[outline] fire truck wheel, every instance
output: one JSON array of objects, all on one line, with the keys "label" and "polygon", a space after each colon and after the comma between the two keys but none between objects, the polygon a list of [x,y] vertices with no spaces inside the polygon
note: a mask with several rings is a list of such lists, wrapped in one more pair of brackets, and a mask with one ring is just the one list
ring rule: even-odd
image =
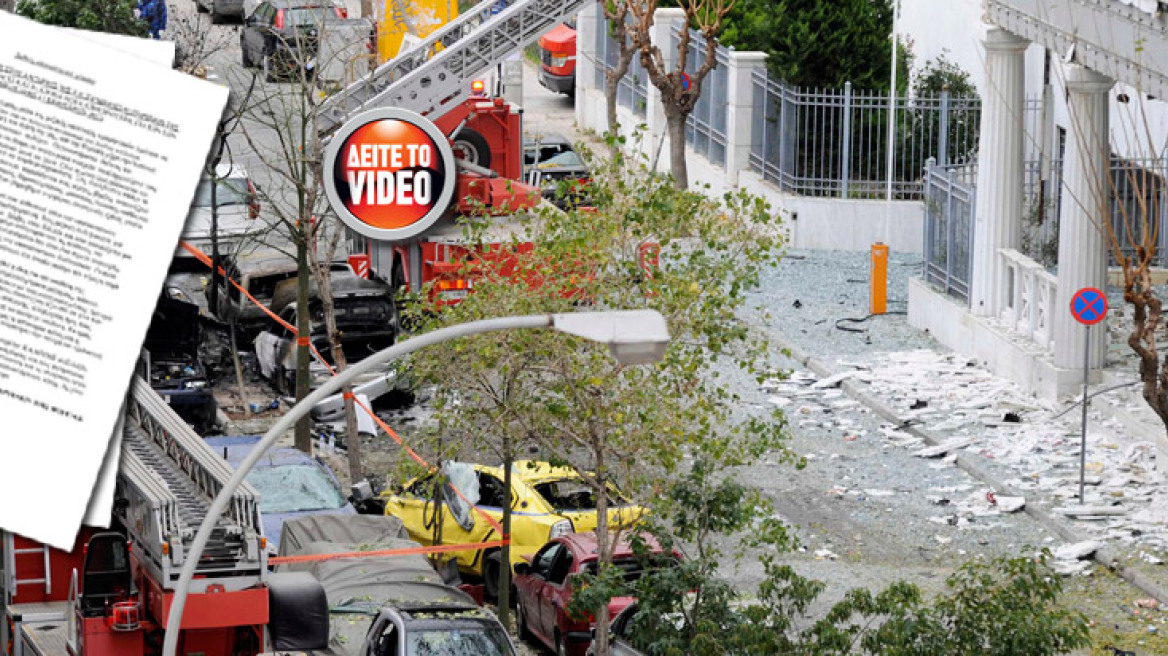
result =
[{"label": "fire truck wheel", "polygon": [[491,155],[489,143],[481,134],[474,130],[464,127],[453,138],[452,143],[456,156],[470,163],[489,169],[491,165]]}]

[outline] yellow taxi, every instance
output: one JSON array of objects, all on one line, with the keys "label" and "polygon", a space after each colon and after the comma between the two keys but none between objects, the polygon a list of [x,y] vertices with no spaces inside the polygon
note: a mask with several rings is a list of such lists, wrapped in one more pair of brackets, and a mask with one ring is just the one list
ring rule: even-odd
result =
[{"label": "yellow taxi", "polygon": [[[443,465],[441,478],[435,472],[411,480],[394,493],[383,493],[386,514],[401,519],[413,539],[425,545],[487,542],[500,539],[500,533],[482,514],[488,515],[501,525],[504,494],[504,472],[502,467],[447,462]],[[567,533],[593,531],[597,524],[596,495],[573,469],[534,461],[515,461],[512,473],[512,536],[510,558],[512,568],[553,538]],[[454,551],[460,572],[483,577],[488,596],[496,595],[501,554],[498,549]],[[614,488],[610,494],[609,527],[632,526],[647,512],[644,508],[629,504]],[[435,485],[438,480],[449,480],[436,495]],[[471,498],[477,509],[472,509],[464,497]],[[454,492],[452,485],[463,494]]]}]

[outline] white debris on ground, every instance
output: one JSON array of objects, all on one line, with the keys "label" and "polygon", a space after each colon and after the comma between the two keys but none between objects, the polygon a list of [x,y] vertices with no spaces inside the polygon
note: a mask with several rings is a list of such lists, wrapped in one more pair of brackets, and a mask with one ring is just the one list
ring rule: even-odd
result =
[{"label": "white debris on ground", "polygon": [[[985,371],[961,356],[922,350],[873,355],[870,359],[853,355],[837,363],[841,373],[820,380],[810,373],[798,372],[785,379],[771,379],[762,384],[770,403],[782,407],[792,423],[803,425],[824,423],[834,405],[857,403],[837,387],[845,380],[862,383],[901,417],[943,441],[934,447],[906,431],[904,425],[882,424],[877,435],[869,436],[863,431],[850,432],[844,416],[829,418],[847,439],[880,438],[884,448],[908,449],[915,456],[936,460],[929,467],[953,467],[958,453],[984,458],[998,476],[1025,496],[996,496],[990,489],[932,490],[930,496],[943,511],[930,521],[973,531],[986,525],[974,519],[1017,512],[1036,502],[1071,520],[1084,534],[1116,544],[1136,546],[1156,554],[1148,556],[1160,562],[1168,543],[1168,486],[1160,482],[1154,470],[1155,452],[1153,444],[1127,435],[1119,421],[1096,408],[1106,397],[1093,398],[1087,441],[1085,504],[1079,504],[1079,411],[1053,417],[1064,408],[1051,407],[1024,394],[1015,384]],[[836,486],[831,493],[867,498],[878,496],[885,491]],[[1081,574],[1090,566],[1062,563],[1059,569]]]}]

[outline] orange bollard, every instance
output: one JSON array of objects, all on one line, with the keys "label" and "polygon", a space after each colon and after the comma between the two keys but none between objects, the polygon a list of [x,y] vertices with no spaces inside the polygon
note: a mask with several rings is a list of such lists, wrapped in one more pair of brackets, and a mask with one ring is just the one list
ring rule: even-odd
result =
[{"label": "orange bollard", "polygon": [[887,284],[887,279],[889,247],[883,243],[877,242],[871,246],[870,263],[870,315],[886,314]]}]

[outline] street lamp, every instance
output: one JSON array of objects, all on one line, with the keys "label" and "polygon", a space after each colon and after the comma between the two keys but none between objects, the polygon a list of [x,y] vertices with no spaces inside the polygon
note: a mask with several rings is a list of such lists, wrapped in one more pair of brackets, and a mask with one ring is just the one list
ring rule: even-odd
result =
[{"label": "street lamp", "polygon": [[212,502],[185,557],[167,619],[162,656],[176,656],[178,636],[184,608],[195,570],[215,524],[236,490],[256,463],[281,435],[320,401],[335,393],[352,380],[378,366],[426,347],[477,334],[527,328],[549,328],[608,345],[613,356],[623,364],[646,364],[660,359],[670,338],[667,326],[661,314],[652,310],[638,310],[517,316],[475,321],[448,327],[417,336],[373,354],[329,380],[294,406],[274,424],[242,462]]}]

